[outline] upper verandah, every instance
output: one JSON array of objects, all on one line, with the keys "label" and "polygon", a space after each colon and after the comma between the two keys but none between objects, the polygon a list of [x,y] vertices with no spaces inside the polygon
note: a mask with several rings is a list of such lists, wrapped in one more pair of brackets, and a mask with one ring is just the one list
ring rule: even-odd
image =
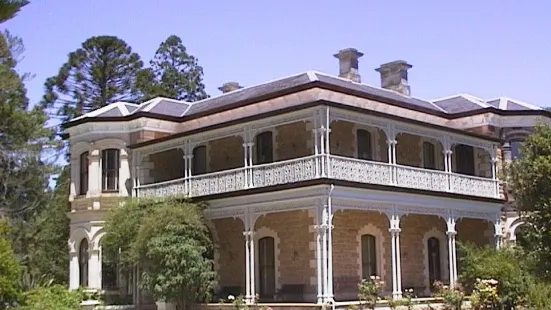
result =
[{"label": "upper verandah", "polygon": [[[537,106],[506,98],[484,100],[470,95],[462,94],[434,100],[425,100],[410,96],[410,87],[408,83],[407,70],[412,66],[403,61],[397,61],[382,65],[377,71],[381,74],[381,88],[361,83],[358,68],[358,59],[361,54],[354,49],[345,49],[335,55],[339,60],[340,73],[338,77],[314,71],[301,73],[249,87],[241,87],[235,83],[227,86],[221,95],[192,103],[165,98],[156,98],[138,105],[133,103],[117,102],[74,119],[64,125],[66,132],[70,135],[81,132],[78,126],[87,123],[127,123],[137,120],[149,119],[171,124],[168,134],[195,130],[287,108],[296,107],[318,101],[332,102],[346,107],[385,114],[428,124],[450,128],[465,129],[494,124],[485,123],[488,113],[500,116],[527,116],[548,118],[548,113]],[[287,97],[283,105],[280,99],[276,104],[271,100]],[[261,102],[268,103],[261,107]],[[530,123],[537,122],[531,119]]]}]

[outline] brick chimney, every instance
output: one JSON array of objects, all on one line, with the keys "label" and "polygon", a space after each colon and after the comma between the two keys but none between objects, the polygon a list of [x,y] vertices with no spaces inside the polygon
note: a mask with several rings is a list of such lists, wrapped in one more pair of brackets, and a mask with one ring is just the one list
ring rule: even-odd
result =
[{"label": "brick chimney", "polygon": [[363,53],[359,52],[356,48],[348,48],[339,51],[338,53],[334,55],[339,61],[339,76],[345,78],[346,78],[359,83],[361,82],[361,77],[359,74],[358,66],[359,62],[359,58],[363,56]]},{"label": "brick chimney", "polygon": [[243,88],[244,87],[240,86],[238,82],[226,82],[228,83],[224,83],[221,87],[217,88],[224,93],[226,93]]},{"label": "brick chimney", "polygon": [[397,60],[389,63],[383,64],[379,67],[376,71],[380,73],[381,79],[381,87],[387,89],[395,91],[408,96],[410,95],[410,87],[408,84],[408,69],[413,67],[405,61],[401,60]]}]

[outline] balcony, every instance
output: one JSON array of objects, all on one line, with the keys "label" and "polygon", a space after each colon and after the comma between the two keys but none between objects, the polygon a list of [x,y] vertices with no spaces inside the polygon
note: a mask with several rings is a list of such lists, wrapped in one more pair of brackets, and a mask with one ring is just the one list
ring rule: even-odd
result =
[{"label": "balcony", "polygon": [[237,191],[252,188],[258,188],[318,179],[327,176],[332,179],[362,183],[392,186],[440,192],[445,192],[490,198],[499,198],[499,184],[497,179],[478,177],[455,173],[381,162],[371,161],[333,155],[312,155],[268,164],[256,165],[194,176],[169,181],[138,186],[135,191],[139,197],[148,197],[178,195],[197,197]]}]

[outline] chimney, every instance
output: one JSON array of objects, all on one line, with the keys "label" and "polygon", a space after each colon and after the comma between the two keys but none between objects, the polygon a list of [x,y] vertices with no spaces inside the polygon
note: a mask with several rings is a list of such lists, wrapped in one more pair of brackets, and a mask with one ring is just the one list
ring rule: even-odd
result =
[{"label": "chimney", "polygon": [[339,76],[345,78],[352,80],[352,81],[360,83],[361,82],[361,78],[359,74],[358,67],[358,62],[359,58],[363,56],[363,53],[359,52],[356,48],[348,48],[339,51],[338,53],[334,55],[339,61]]},{"label": "chimney", "polygon": [[226,93],[243,88],[244,87],[240,86],[238,82],[226,82],[228,83],[224,83],[221,87],[217,88],[224,93]]},{"label": "chimney", "polygon": [[410,87],[408,84],[408,74],[407,70],[413,67],[405,61],[401,60],[397,60],[389,63],[383,64],[379,67],[376,71],[380,73],[381,79],[381,87],[387,89],[395,91],[404,95],[409,96],[410,94]]}]

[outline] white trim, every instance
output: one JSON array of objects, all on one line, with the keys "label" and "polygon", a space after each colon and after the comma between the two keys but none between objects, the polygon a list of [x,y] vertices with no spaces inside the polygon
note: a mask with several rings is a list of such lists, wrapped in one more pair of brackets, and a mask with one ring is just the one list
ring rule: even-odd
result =
[{"label": "white trim", "polygon": [[438,239],[439,243],[440,257],[440,268],[441,272],[442,280],[445,283],[449,282],[449,270],[448,266],[449,262],[448,251],[448,242],[446,234],[433,226],[429,231],[425,232],[422,240],[424,271],[423,273],[424,277],[424,281],[426,292],[430,292],[429,273],[428,248],[428,242],[429,238],[434,238]]},{"label": "white trim", "polygon": [[358,269],[358,275],[359,279],[363,278],[362,251],[362,246],[361,237],[367,234],[372,235],[375,237],[377,274],[383,281],[387,282],[386,267],[385,269],[386,264],[385,249],[384,245],[386,240],[384,235],[379,228],[370,223],[360,228],[356,236],[356,250],[358,254],[358,259],[357,263]]},{"label": "white trim", "polygon": [[254,235],[255,269],[255,282],[255,292],[259,293],[260,291],[259,286],[260,288],[259,270],[260,266],[259,261],[259,240],[266,237],[272,237],[274,240],[275,271],[275,294],[280,288],[280,239],[276,231],[266,227],[261,227],[255,231]]}]

